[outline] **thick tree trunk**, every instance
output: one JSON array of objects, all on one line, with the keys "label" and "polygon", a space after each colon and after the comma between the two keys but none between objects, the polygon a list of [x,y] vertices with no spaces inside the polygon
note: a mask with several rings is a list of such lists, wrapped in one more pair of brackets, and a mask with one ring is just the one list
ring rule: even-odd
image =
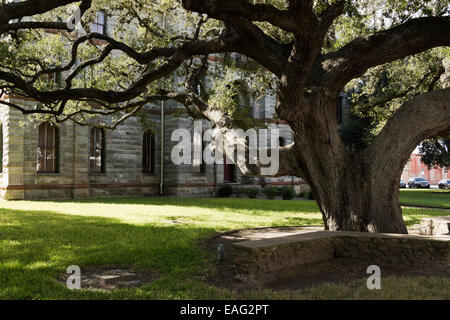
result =
[{"label": "thick tree trunk", "polygon": [[298,162],[298,167],[302,169],[302,175],[309,184],[315,194],[322,213],[325,227],[330,230],[394,233],[407,233],[406,225],[403,220],[400,206],[398,201],[399,189],[399,178],[404,164],[402,158],[395,164],[387,164],[382,174],[373,168],[379,168],[379,162],[376,166],[372,161],[383,161],[369,158],[364,153],[358,154],[351,153],[342,143],[336,126],[335,103],[334,99],[327,99],[325,95],[317,95],[307,101],[296,101],[303,104],[301,108],[295,108],[301,112],[291,119],[300,119],[289,122],[295,137],[296,158]]},{"label": "thick tree trunk", "polygon": [[[306,178],[315,194],[322,213],[325,227],[329,230],[354,231],[389,233],[408,233],[402,217],[402,212],[398,201],[399,191],[399,169],[391,168],[381,175],[374,175],[371,171],[372,164],[355,157],[351,157],[340,162],[330,161],[331,156],[326,146],[315,145],[309,147],[316,149],[315,158],[306,160],[306,165],[310,176]],[[337,153],[334,158],[342,158]]]},{"label": "thick tree trunk", "polygon": [[[354,164],[350,163],[344,170],[343,176],[337,181],[333,183],[319,183],[322,185],[313,187],[316,193],[319,206],[323,214],[324,223],[327,229],[332,230],[395,233],[407,233],[407,229],[402,217],[402,212],[398,201],[399,187],[397,179],[397,175],[389,177],[385,176],[375,177],[372,178],[359,170]],[[317,181],[311,184],[316,185]],[[332,187],[337,185],[337,189]],[[368,168],[364,166],[364,170]]]}]

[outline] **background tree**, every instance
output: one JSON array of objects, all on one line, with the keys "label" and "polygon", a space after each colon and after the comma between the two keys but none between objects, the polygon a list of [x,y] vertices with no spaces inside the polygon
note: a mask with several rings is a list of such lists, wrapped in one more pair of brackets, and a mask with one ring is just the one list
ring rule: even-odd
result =
[{"label": "background tree", "polygon": [[435,168],[440,167],[448,169],[450,166],[450,137],[445,138],[440,138],[430,139],[423,142],[419,150],[422,155],[421,160],[430,168]]},{"label": "background tree", "polygon": [[[450,21],[447,1],[396,1],[292,0],[254,1],[240,0],[126,1],[102,1],[82,2],[91,8],[83,11],[82,30],[66,31],[62,25],[51,24],[62,31],[55,33],[42,32],[35,28],[61,17],[67,19],[69,1],[27,1],[19,2],[28,9],[23,20],[13,14],[13,4],[3,2],[1,7],[0,26],[0,89],[4,94],[32,97],[39,103],[34,109],[27,109],[4,100],[3,104],[16,108],[27,114],[34,113],[49,117],[56,122],[70,120],[86,125],[92,115],[115,115],[115,124],[137,113],[145,104],[162,99],[173,99],[184,104],[192,116],[205,117],[224,132],[245,122],[245,113],[239,112],[234,85],[240,79],[246,81],[256,97],[272,90],[278,94],[277,118],[288,122],[293,132],[294,144],[280,149],[280,175],[292,175],[304,178],[310,185],[316,196],[327,229],[342,230],[407,233],[398,200],[398,178],[410,154],[419,143],[427,138],[448,135],[450,130],[450,89],[440,89],[415,95],[391,111],[374,136],[359,148],[348,148],[343,142],[339,133],[335,109],[339,94],[347,88],[364,82],[366,76],[379,66],[398,63],[404,59],[450,43]],[[119,17],[114,32],[108,35],[89,32],[89,23],[98,9],[106,10],[112,17]],[[260,175],[260,165],[239,164],[241,171],[249,175]],[[59,85],[46,81],[45,76],[63,72],[63,82]],[[28,25],[8,27],[12,18]],[[414,78],[415,68],[411,68],[410,78]]]}]

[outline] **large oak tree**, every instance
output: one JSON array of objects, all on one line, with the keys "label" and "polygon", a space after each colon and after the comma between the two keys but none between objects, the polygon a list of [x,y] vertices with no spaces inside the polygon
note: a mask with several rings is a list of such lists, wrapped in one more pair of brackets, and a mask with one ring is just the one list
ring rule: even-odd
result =
[{"label": "large oak tree", "polygon": [[[315,192],[327,229],[338,230],[407,233],[398,199],[398,180],[405,163],[416,146],[426,138],[448,135],[450,130],[450,89],[442,89],[416,95],[399,107],[386,121],[382,129],[365,148],[354,150],[348,148],[341,139],[335,110],[338,97],[349,83],[363,76],[369,69],[424,52],[433,48],[450,45],[450,21],[447,1],[408,1],[280,0],[254,1],[244,0],[122,1],[81,1],[82,25],[86,32],[70,29],[55,16],[68,18],[67,5],[76,2],[57,0],[28,0],[15,3],[0,1],[0,88],[5,97],[19,95],[35,99],[39,105],[31,110],[3,99],[2,103],[28,114],[36,113],[50,117],[57,121],[72,120],[82,124],[88,115],[108,115],[119,114],[118,121],[137,114],[144,105],[157,100],[172,99],[185,104],[191,116],[203,116],[225,131],[239,123],[236,110],[225,106],[232,103],[233,89],[212,75],[230,70],[227,61],[228,53],[237,53],[250,59],[247,63],[233,63],[234,67],[258,84],[265,83],[277,91],[276,116],[289,124],[293,132],[294,144],[280,149],[281,168],[278,175],[291,175],[304,178]],[[118,18],[115,32],[108,35],[89,32],[89,22],[100,7]],[[257,165],[239,164],[244,174],[259,175],[260,169]],[[60,85],[52,85],[45,76],[63,72],[64,78]],[[213,83],[211,91],[201,85],[206,76]],[[211,60],[224,65],[225,70],[215,66],[211,69]],[[184,80],[183,87],[173,82],[175,78]],[[169,16],[167,25],[160,18]]]}]

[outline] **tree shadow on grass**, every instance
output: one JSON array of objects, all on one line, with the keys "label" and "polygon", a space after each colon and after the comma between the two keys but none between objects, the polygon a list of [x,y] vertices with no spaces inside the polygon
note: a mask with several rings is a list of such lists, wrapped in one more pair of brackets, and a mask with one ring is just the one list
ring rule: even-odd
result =
[{"label": "tree shadow on grass", "polygon": [[[199,228],[187,225],[172,225],[164,226],[127,224],[113,218],[73,216],[43,211],[27,211],[0,209],[0,299],[17,298],[21,299],[83,297],[84,293],[70,291],[54,280],[71,265],[79,265],[81,269],[110,266],[151,270],[156,272],[168,281],[190,278],[210,267],[211,255],[205,250],[198,246],[197,239],[206,238],[216,231],[211,228]],[[88,293],[88,296],[104,297],[99,293]]]}]

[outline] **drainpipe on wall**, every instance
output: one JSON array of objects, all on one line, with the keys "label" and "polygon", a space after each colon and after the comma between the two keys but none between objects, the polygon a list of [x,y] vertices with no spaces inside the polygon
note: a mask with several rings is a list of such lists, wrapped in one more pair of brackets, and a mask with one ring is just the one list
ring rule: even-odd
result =
[{"label": "drainpipe on wall", "polygon": [[[73,178],[72,182],[74,186],[77,184],[77,173],[76,175],[77,167],[77,141],[76,137],[77,137],[76,123],[74,122],[71,124],[73,125],[72,130],[73,128],[73,157],[72,161],[73,167]],[[75,186],[72,190],[72,198],[76,198],[76,194]]]},{"label": "drainpipe on wall", "polygon": [[164,101],[162,101],[161,104],[161,116],[160,133],[161,131],[160,156],[160,195],[164,195],[164,137],[165,117],[165,110],[164,112],[165,106]]}]

